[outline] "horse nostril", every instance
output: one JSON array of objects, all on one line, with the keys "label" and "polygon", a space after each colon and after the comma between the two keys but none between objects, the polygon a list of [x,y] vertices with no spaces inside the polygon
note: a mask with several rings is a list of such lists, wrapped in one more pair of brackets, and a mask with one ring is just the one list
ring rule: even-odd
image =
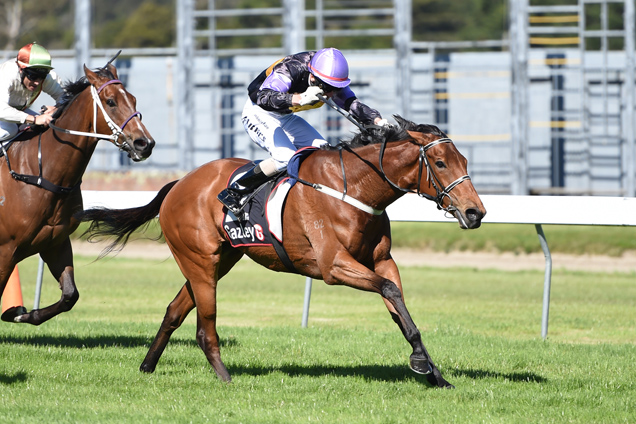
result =
[{"label": "horse nostril", "polygon": [[468,219],[472,222],[480,222],[483,217],[483,216],[482,212],[477,209],[473,208],[470,208],[466,210],[465,214]]},{"label": "horse nostril", "polygon": [[155,144],[154,140],[148,140],[144,138],[138,138],[133,141],[133,145],[135,149],[136,150],[141,152],[146,151],[152,151],[153,148]]}]

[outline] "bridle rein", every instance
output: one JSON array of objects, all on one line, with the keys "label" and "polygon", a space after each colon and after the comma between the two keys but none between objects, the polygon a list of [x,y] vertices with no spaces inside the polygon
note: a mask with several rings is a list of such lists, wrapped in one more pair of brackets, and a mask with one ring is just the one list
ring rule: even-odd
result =
[{"label": "bridle rein", "polygon": [[[439,210],[443,210],[450,213],[454,212],[458,209],[452,204],[452,200],[449,195],[452,190],[463,181],[470,180],[470,175],[465,175],[458,178],[445,187],[435,173],[429,162],[426,152],[433,147],[442,143],[453,143],[450,138],[441,138],[424,145],[419,145],[418,181],[417,190],[415,191],[402,188],[390,180],[383,168],[383,163],[384,151],[387,143],[386,139],[383,143],[380,150],[380,157],[379,159],[380,169],[385,179],[395,188],[406,193],[415,193],[419,196],[435,202]],[[424,166],[426,167],[427,177],[430,188],[431,183],[437,192],[435,197],[421,191],[421,179]],[[443,203],[445,197],[449,197],[449,206],[444,208]]]}]

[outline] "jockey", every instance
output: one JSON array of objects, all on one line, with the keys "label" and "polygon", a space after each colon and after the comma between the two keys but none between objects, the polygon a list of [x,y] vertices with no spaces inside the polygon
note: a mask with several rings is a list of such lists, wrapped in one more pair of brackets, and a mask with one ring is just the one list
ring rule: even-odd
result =
[{"label": "jockey", "polygon": [[41,115],[29,108],[34,102],[42,91],[51,96],[56,102],[64,93],[60,78],[52,70],[50,54],[46,49],[33,41],[20,49],[16,59],[12,59],[0,64],[0,141],[9,139],[16,135],[20,124],[28,123],[35,125],[48,126],[52,119],[52,115],[55,111],[55,107],[46,107],[46,111]]},{"label": "jockey", "polygon": [[358,100],[352,90],[348,87],[350,83],[348,63],[343,54],[335,48],[326,48],[318,51],[303,52],[288,56],[276,62],[260,74],[248,87],[248,99],[243,109],[242,122],[252,141],[270,153],[270,158],[262,161],[247,172],[218,195],[218,199],[231,211],[236,214],[240,212],[244,205],[243,197],[269,178],[285,169],[289,160],[298,149],[310,146],[317,147],[327,143],[321,134],[295,112],[321,107],[324,103],[319,100],[318,95],[322,95],[332,99],[340,107],[348,111],[362,124],[389,125],[378,111],[367,106]]}]

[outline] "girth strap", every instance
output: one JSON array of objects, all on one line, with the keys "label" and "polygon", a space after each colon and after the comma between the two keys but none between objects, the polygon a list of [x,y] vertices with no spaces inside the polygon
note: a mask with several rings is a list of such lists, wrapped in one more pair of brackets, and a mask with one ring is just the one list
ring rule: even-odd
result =
[{"label": "girth strap", "polygon": [[39,176],[32,175],[20,174],[11,169],[10,161],[4,144],[2,144],[2,148],[10,175],[16,180],[42,188],[57,194],[67,194],[72,192],[80,187],[82,181],[81,180],[75,185],[71,187],[66,187],[57,185],[45,179],[42,175],[42,163],[41,140],[41,133],[38,137],[38,154]]}]

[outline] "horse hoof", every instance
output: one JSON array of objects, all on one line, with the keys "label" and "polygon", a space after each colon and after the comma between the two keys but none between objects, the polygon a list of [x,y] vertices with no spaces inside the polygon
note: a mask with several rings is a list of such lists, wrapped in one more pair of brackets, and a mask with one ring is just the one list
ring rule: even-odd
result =
[{"label": "horse hoof", "polygon": [[410,358],[410,368],[416,373],[424,375],[432,374],[432,369],[428,360],[423,358]]},{"label": "horse hoof", "polygon": [[18,306],[16,307],[12,307],[8,309],[1,315],[0,320],[7,322],[13,322],[17,323],[22,322],[22,317],[27,314],[27,309],[23,306]]},{"label": "horse hoof", "polygon": [[155,367],[144,363],[142,363],[139,369],[140,369],[141,372],[148,373],[152,373],[155,371]]}]

